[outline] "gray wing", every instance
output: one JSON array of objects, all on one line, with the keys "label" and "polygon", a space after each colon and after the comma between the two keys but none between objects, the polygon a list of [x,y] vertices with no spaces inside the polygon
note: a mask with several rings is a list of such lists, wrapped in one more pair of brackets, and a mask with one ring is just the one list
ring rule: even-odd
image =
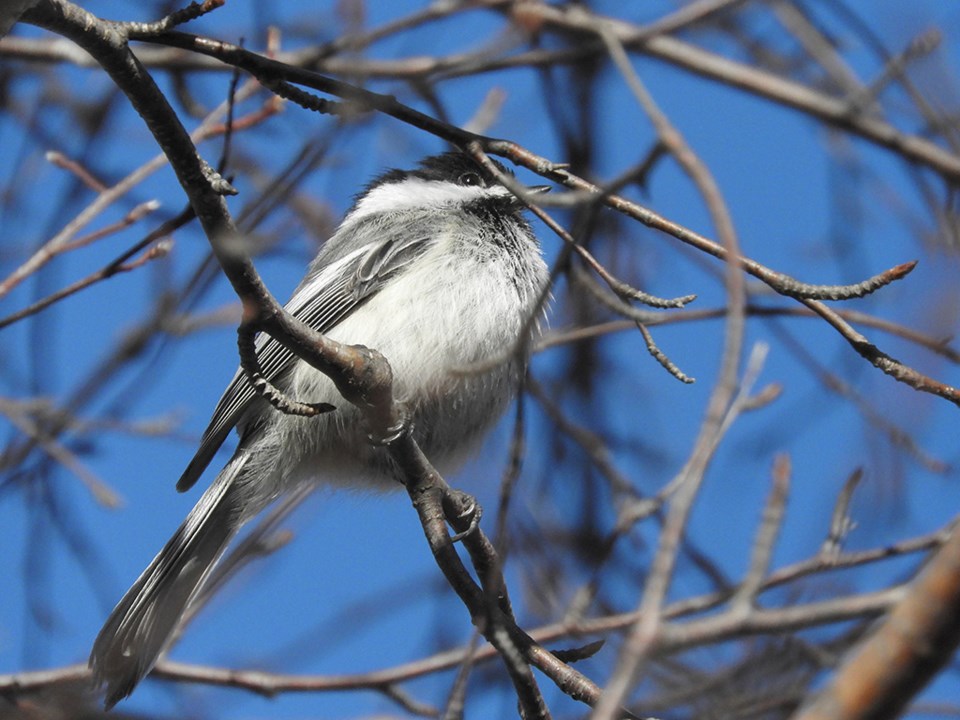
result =
[{"label": "gray wing", "polygon": [[[398,242],[392,238],[370,244],[328,264],[324,264],[322,253],[285,307],[287,311],[321,333],[327,333],[361,305],[387,282],[401,273],[432,244],[432,237],[423,237],[408,241]],[[193,486],[256,395],[241,367],[225,390],[201,439],[200,447],[177,483],[177,489],[182,492]],[[293,353],[270,336],[261,334],[255,343],[263,377],[272,382],[291,368],[297,359]]]}]

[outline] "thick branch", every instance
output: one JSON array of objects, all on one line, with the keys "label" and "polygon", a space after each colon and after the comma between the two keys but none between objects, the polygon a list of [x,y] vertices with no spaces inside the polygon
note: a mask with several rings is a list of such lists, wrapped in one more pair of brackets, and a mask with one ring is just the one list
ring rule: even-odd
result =
[{"label": "thick branch", "polygon": [[794,717],[798,720],[879,720],[898,717],[905,706],[951,659],[960,641],[960,532],[954,531],[948,541],[936,553],[904,597],[870,636],[852,651],[844,660],[828,686]]}]

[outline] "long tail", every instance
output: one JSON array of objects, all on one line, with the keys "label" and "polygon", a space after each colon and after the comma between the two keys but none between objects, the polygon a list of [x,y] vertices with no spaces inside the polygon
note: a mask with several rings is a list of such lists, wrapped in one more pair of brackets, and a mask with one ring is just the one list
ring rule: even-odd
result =
[{"label": "long tail", "polygon": [[107,710],[131,693],[138,683],[152,668],[174,633],[189,602],[241,524],[241,509],[238,505],[233,480],[247,459],[239,453],[224,469],[194,507],[178,530],[118,603],[95,640],[89,661],[96,685],[104,687]]}]

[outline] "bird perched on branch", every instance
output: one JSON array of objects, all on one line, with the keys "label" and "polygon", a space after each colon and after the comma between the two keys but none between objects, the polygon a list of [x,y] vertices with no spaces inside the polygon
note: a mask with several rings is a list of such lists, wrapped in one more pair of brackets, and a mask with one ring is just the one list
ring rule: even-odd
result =
[{"label": "bird perched on branch", "polygon": [[[457,151],[425,158],[414,171],[390,170],[366,187],[317,255],[285,310],[330,338],[346,344],[362,344],[382,352],[393,370],[395,399],[407,408],[414,438],[440,470],[459,463],[508,405],[524,373],[548,277],[538,242],[523,215],[524,203],[474,159]],[[309,418],[279,411],[254,389],[244,370],[239,369],[218,403],[197,452],[176,486],[181,492],[192,488],[232,429],[240,435],[236,451],[172,537],[115,607],[96,639],[89,659],[96,684],[104,688],[107,708],[131,693],[170,642],[188,605],[236,532],[280,495],[313,483],[389,487],[401,480],[385,448],[370,444],[360,411],[342,399],[329,378],[265,334],[255,344],[261,375],[290,399],[319,406],[327,402],[337,409]]]}]

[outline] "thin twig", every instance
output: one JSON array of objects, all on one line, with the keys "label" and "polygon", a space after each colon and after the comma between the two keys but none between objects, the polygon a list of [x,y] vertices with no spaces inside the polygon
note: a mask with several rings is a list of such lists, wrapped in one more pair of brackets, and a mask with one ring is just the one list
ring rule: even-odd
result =
[{"label": "thin twig", "polygon": [[789,489],[791,466],[789,455],[778,455],[774,462],[772,487],[763,511],[761,522],[754,541],[747,573],[743,581],[731,601],[731,611],[746,614],[751,612],[769,568],[773,550],[783,522]]}]

